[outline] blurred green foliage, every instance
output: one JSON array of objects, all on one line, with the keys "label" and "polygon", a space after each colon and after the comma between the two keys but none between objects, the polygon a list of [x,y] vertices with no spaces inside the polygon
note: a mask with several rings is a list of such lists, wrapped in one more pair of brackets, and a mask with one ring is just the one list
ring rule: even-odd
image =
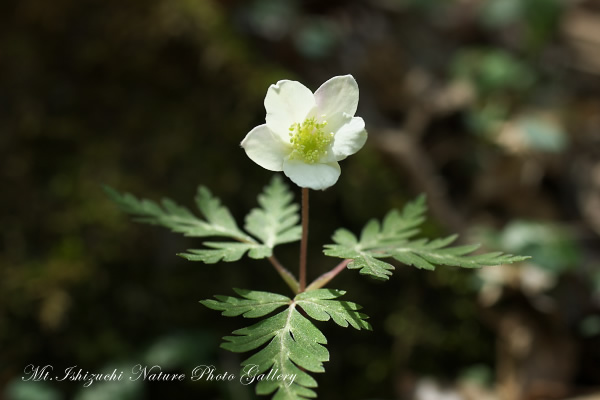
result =
[{"label": "blurred green foliage", "polygon": [[560,23],[561,13],[563,6],[559,0],[490,0],[483,3],[481,14],[481,22],[487,28],[496,30],[505,28],[520,29],[524,30],[524,38],[526,39],[523,44],[530,49],[538,49],[546,45],[556,34]]},{"label": "blurred green foliage", "polygon": [[454,73],[458,78],[468,80],[474,85],[481,96],[492,95],[498,95],[504,91],[523,92],[527,92],[535,82],[535,74],[533,68],[525,63],[518,60],[508,52],[502,50],[492,49],[487,50],[483,49],[469,49],[457,53],[453,61],[454,63],[453,67]]},{"label": "blurred green foliage", "polygon": [[491,233],[491,245],[496,248],[500,248],[516,252],[523,252],[532,256],[531,262],[555,274],[565,272],[579,264],[581,260],[581,251],[575,239],[565,227],[553,224],[514,220],[510,223],[498,234]]}]

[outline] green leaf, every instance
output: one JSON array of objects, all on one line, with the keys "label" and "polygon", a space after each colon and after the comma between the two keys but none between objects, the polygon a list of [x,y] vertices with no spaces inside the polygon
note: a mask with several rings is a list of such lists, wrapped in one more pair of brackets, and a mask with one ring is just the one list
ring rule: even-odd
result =
[{"label": "green leaf", "polygon": [[190,261],[201,261],[208,264],[213,264],[220,261],[231,262],[240,260],[247,251],[250,258],[260,259],[272,256],[272,250],[267,246],[255,243],[220,242],[203,242],[205,246],[210,247],[210,249],[191,249],[184,253],[177,254]]},{"label": "green leaf", "polygon": [[273,399],[301,399],[317,397],[315,393],[311,388],[317,387],[317,383],[307,372],[324,372],[323,362],[330,360],[328,350],[323,346],[327,341],[324,335],[307,319],[298,312],[294,303],[283,311],[267,319],[245,328],[240,329],[233,332],[234,336],[226,336],[221,347],[234,352],[246,352],[257,348],[268,342],[265,347],[242,363],[246,372],[252,368],[252,375],[263,374],[270,369],[269,374],[288,376],[289,380],[262,380],[257,384],[256,389],[257,394],[270,394],[275,392]]},{"label": "green leaf", "polygon": [[238,242],[216,241],[203,242],[205,248],[188,250],[178,255],[191,261],[201,261],[208,264],[212,264],[222,261],[228,262],[239,261],[246,253],[250,258],[259,259],[271,257],[276,245],[300,240],[302,230],[299,224],[298,205],[292,202],[294,196],[279,176],[275,176],[258,198],[260,208],[253,209],[246,218],[245,229],[257,238],[260,242],[239,228],[230,212],[207,188],[200,186],[195,197],[196,204],[203,218],[198,217],[185,207],[179,205],[169,199],[164,199],[160,204],[146,199],[139,199],[128,193],[122,194],[109,187],[105,187],[105,191],[119,206],[125,212],[134,215],[137,221],[165,227],[187,236],[202,237],[222,237],[235,240]]},{"label": "green leaf", "polygon": [[386,280],[392,275],[392,271],[396,268],[394,266],[386,262],[380,260],[372,256],[369,253],[365,252],[352,259],[354,260],[348,264],[347,269],[359,269],[359,272],[364,275],[369,275],[375,279]]},{"label": "green leaf", "polygon": [[188,209],[167,198],[163,199],[160,204],[146,199],[138,199],[130,193],[122,194],[111,188],[106,186],[105,191],[109,196],[124,212],[134,215],[136,221],[165,227],[177,233],[182,233],[186,236],[200,237],[215,236],[228,237],[242,241],[253,240],[238,228],[229,211],[220,204],[220,200],[215,197],[204,187],[199,187],[196,202],[200,210],[206,219],[201,219],[196,216]]},{"label": "green leaf", "polygon": [[368,318],[365,314],[358,312],[362,307],[355,303],[345,301],[331,300],[341,296],[347,292],[334,289],[318,289],[301,293],[296,296],[295,301],[311,318],[321,321],[327,321],[331,318],[337,324],[343,327],[347,327],[349,323],[354,328],[358,330],[363,329],[372,330],[371,325],[365,320]]},{"label": "green leaf", "polygon": [[400,262],[420,268],[434,270],[435,268],[434,264],[452,266],[456,266],[466,268],[478,268],[485,266],[497,265],[521,261],[531,257],[515,256],[499,252],[495,252],[466,256],[480,246],[478,245],[469,245],[450,247],[444,247],[453,241],[457,238],[456,234],[443,239],[439,239],[428,242],[424,240],[409,242],[404,245],[398,246],[392,251],[393,257]]},{"label": "green leaf", "polygon": [[253,209],[247,216],[245,222],[245,229],[250,233],[259,239],[267,246],[272,248],[276,245],[300,240],[301,236],[301,227],[298,223],[300,219],[298,212],[299,208],[298,204],[292,203],[293,195],[283,181],[279,175],[275,175],[270,184],[266,187],[264,191],[258,198],[260,208]]},{"label": "green leaf", "polygon": [[479,247],[478,245],[467,245],[447,247],[457,239],[456,235],[429,241],[425,239],[411,239],[419,232],[417,228],[423,222],[426,209],[424,196],[420,196],[417,200],[406,205],[402,212],[394,211],[389,212],[383,220],[381,224],[375,220],[369,221],[362,231],[359,240],[350,232],[344,229],[337,230],[333,236],[334,244],[325,245],[324,254],[329,256],[349,259],[353,260],[347,265],[348,269],[359,269],[360,273],[369,275],[375,278],[387,280],[394,269],[392,265],[379,259],[384,258],[392,258],[405,264],[422,269],[434,270],[437,265],[457,266],[467,268],[477,268],[485,266],[517,262],[531,257],[515,256],[499,252],[483,254],[469,255]]},{"label": "green leaf", "polygon": [[[218,300],[205,300],[201,302],[205,306],[220,311],[227,316],[262,317],[283,306],[288,306],[285,310],[250,326],[234,331],[232,336],[225,336],[221,347],[232,352],[245,352],[262,348],[242,363],[243,369],[241,378],[247,383],[258,382],[256,389],[257,394],[264,395],[273,394],[273,399],[284,400],[299,400],[316,397],[314,390],[317,386],[317,382],[308,372],[319,373],[324,371],[323,363],[329,360],[329,352],[324,346],[327,342],[325,336],[311,321],[301,314],[299,307],[308,316],[320,321],[332,320],[341,326],[346,327],[350,325],[357,329],[372,329],[366,321],[367,316],[359,312],[362,307],[355,303],[335,300],[346,292],[333,289],[321,289],[303,292],[292,300],[284,296],[272,293],[234,289],[242,298],[226,296],[215,296]],[[286,378],[276,379],[280,376]]]},{"label": "green leaf", "polygon": [[249,239],[247,235],[239,229],[234,219],[228,209],[221,205],[221,201],[211,194],[210,190],[203,186],[199,186],[195,199],[197,206],[210,224],[212,231],[211,236],[226,236],[242,240],[247,240]]},{"label": "green leaf", "polygon": [[[407,204],[404,208],[402,212],[395,210],[390,211],[384,218],[381,225],[378,220],[372,219],[366,224],[361,233],[360,242],[362,247],[378,246],[381,243],[390,242],[394,242],[412,237],[419,232],[418,226],[422,224],[425,220],[424,215],[426,211],[425,196],[421,195],[414,201]],[[349,237],[345,232],[345,236]]]},{"label": "green leaf", "polygon": [[253,291],[233,288],[236,293],[243,297],[243,299],[229,296],[215,296],[218,300],[204,300],[199,302],[207,307],[215,310],[222,311],[222,315],[227,316],[237,316],[242,314],[247,318],[253,318],[265,316],[280,307],[289,305],[291,301],[288,297],[281,295],[267,292]]}]

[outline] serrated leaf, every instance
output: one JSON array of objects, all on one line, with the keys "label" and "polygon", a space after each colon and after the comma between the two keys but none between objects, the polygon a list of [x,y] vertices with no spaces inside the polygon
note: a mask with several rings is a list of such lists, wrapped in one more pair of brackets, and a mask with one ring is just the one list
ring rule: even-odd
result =
[{"label": "serrated leaf", "polygon": [[321,321],[327,321],[331,318],[337,324],[343,327],[347,327],[349,323],[354,328],[358,330],[363,329],[372,330],[371,325],[365,320],[369,317],[364,314],[357,311],[363,308],[357,304],[352,302],[333,300],[343,295],[344,291],[333,289],[317,289],[298,294],[295,298],[296,303],[312,318]]},{"label": "serrated leaf", "polygon": [[292,300],[284,296],[273,293],[234,289],[242,298],[227,296],[215,296],[218,300],[205,300],[200,303],[210,308],[220,311],[227,316],[261,317],[283,306],[288,306],[285,310],[250,326],[234,331],[232,336],[225,336],[221,347],[233,352],[245,352],[265,346],[242,363],[243,368],[241,377],[245,383],[258,382],[256,389],[257,394],[273,394],[273,399],[287,400],[292,399],[300,400],[317,397],[313,389],[318,383],[307,372],[324,372],[323,363],[329,360],[329,352],[324,346],[328,341],[318,328],[297,310],[300,308],[310,317],[320,321],[332,320],[344,328],[350,325],[357,329],[371,329],[366,316],[358,311],[362,308],[357,303],[335,300],[346,292],[334,289],[320,289],[308,291],[299,294]]},{"label": "serrated leaf", "polygon": [[293,195],[287,186],[283,182],[280,176],[276,175],[258,198],[260,208],[253,209],[247,216],[245,222],[245,229],[250,233],[259,239],[266,245],[272,248],[276,245],[300,240],[301,236],[301,227],[298,223],[300,219],[298,212],[299,206],[293,202]]},{"label": "serrated leaf", "polygon": [[456,239],[457,235],[452,235],[446,238],[434,240],[427,242],[422,240],[407,243],[396,247],[391,251],[393,258],[408,265],[431,270],[435,269],[435,265],[441,265],[454,266],[466,268],[479,268],[483,266],[489,266],[516,262],[531,258],[524,256],[515,256],[499,252],[495,252],[473,255],[465,255],[480,247],[477,245],[471,245],[451,247],[445,247]]},{"label": "serrated leaf", "polygon": [[340,228],[334,232],[333,238],[334,242],[339,244],[345,247],[353,246],[358,244],[358,240],[354,234],[346,229]]},{"label": "serrated leaf", "polygon": [[485,266],[522,261],[530,257],[509,255],[500,252],[474,255],[467,255],[477,249],[479,245],[466,245],[447,247],[457,239],[456,235],[429,241],[425,239],[412,239],[418,232],[417,227],[425,221],[423,215],[426,209],[424,195],[407,204],[401,212],[394,210],[388,213],[380,224],[377,220],[370,220],[363,229],[359,240],[350,232],[344,229],[337,229],[332,238],[335,244],[328,244],[324,246],[324,255],[349,259],[353,260],[347,265],[347,269],[359,269],[360,273],[380,279],[388,280],[394,268],[391,264],[379,259],[391,257],[400,262],[422,269],[434,270],[437,265],[457,266],[467,268],[477,268]]},{"label": "serrated leaf", "polygon": [[259,239],[262,243],[240,229],[228,209],[204,186],[199,186],[195,200],[196,204],[201,213],[202,219],[196,216],[186,208],[169,199],[163,199],[160,204],[146,199],[139,199],[128,193],[122,194],[109,187],[105,187],[105,191],[119,206],[122,210],[135,216],[137,221],[162,226],[187,236],[202,237],[222,237],[236,240],[238,242],[213,241],[203,242],[205,248],[189,250],[178,255],[192,261],[201,261],[208,264],[213,264],[221,261],[228,262],[238,261],[246,254],[251,258],[258,259],[271,257],[275,245],[300,240],[302,227],[298,225],[299,217],[297,204],[292,203],[293,195],[279,176],[275,176],[258,199],[261,208],[254,208],[246,218],[245,228]]},{"label": "serrated leaf", "polygon": [[256,389],[257,394],[268,394],[275,393],[273,398],[290,399],[305,399],[317,396],[311,388],[317,387],[317,382],[305,371],[314,372],[324,372],[323,363],[329,360],[329,352],[323,345],[327,343],[325,336],[307,319],[298,312],[294,303],[284,311],[251,326],[234,331],[234,336],[226,336],[221,347],[234,352],[244,352],[255,349],[268,342],[265,347],[242,363],[246,372],[249,367],[254,368],[252,372],[256,377],[270,370],[269,374],[281,375],[290,377],[286,380],[264,379],[257,384]]},{"label": "serrated leaf", "polygon": [[381,233],[384,240],[391,239],[406,238],[414,235],[419,232],[416,228],[425,221],[425,214],[427,210],[425,195],[420,195],[413,201],[406,204],[401,213],[397,210],[392,210],[385,216],[383,220]]},{"label": "serrated leaf", "polygon": [[328,244],[324,246],[324,254],[328,256],[342,258],[354,259],[361,256],[360,250],[357,250],[359,244],[357,243],[353,245],[333,244]]},{"label": "serrated leaf", "polygon": [[253,243],[223,242],[203,242],[205,246],[210,247],[210,249],[190,249],[185,253],[177,254],[190,261],[201,261],[208,264],[213,264],[220,261],[231,262],[240,260],[247,251],[250,258],[258,259],[264,258],[272,256],[272,250],[264,245]]},{"label": "serrated leaf", "polygon": [[415,268],[430,270],[435,270],[435,266],[426,260],[415,254],[409,251],[405,252],[399,252],[393,255],[395,259],[407,265],[417,267]]},{"label": "serrated leaf", "polygon": [[379,222],[375,219],[371,219],[365,226],[362,231],[360,237],[360,242],[364,244],[365,243],[375,243],[379,240],[380,226]]},{"label": "serrated leaf", "polygon": [[197,203],[206,220],[202,220],[196,216],[188,209],[165,197],[160,204],[147,199],[139,199],[128,193],[122,194],[109,187],[104,187],[105,191],[109,196],[124,212],[134,215],[136,221],[165,227],[177,233],[182,233],[186,236],[200,237],[215,236],[230,237],[241,241],[252,239],[240,230],[226,208],[220,205],[220,201],[211,195],[207,189],[200,187]]},{"label": "serrated leaf", "polygon": [[233,289],[237,294],[243,297],[242,299],[230,296],[215,296],[216,300],[211,299],[200,301],[200,303],[211,309],[222,311],[222,315],[227,316],[237,316],[242,314],[247,318],[255,318],[264,316],[279,308],[290,304],[291,300],[287,297],[282,295],[266,292],[245,290],[241,289]]},{"label": "serrated leaf", "polygon": [[388,280],[395,268],[394,266],[386,262],[380,260],[365,252],[352,259],[354,260],[348,264],[347,269],[359,269],[360,274],[369,275],[374,278],[384,280]]},{"label": "serrated leaf", "polygon": [[195,199],[197,206],[211,226],[214,236],[228,236],[238,239],[249,240],[248,236],[240,230],[228,209],[222,205],[220,200],[217,197],[213,196],[209,189],[201,185],[198,189]]}]

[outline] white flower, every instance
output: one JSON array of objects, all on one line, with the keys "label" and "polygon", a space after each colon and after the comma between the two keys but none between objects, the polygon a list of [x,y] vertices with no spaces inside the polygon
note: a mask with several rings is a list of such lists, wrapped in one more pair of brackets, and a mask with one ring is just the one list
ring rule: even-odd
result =
[{"label": "white flower", "polygon": [[297,186],[320,190],[326,189],[336,183],[341,172],[338,162],[355,153],[363,146],[367,138],[364,121],[359,117],[354,117],[357,107],[359,96],[358,84],[351,75],[333,77],[321,85],[314,94],[300,82],[284,80],[270,86],[265,97],[266,123],[256,127],[249,132],[241,144],[250,158],[263,168],[273,171],[283,171]]}]

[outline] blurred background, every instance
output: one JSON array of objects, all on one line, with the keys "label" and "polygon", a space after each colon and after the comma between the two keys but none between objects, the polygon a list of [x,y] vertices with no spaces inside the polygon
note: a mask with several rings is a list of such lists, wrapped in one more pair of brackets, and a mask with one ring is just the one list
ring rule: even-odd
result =
[{"label": "blurred background", "polygon": [[[371,333],[340,328],[330,323],[317,324],[328,337],[331,360],[318,378],[320,399],[439,400],[599,399],[600,387],[600,2],[589,0],[372,0],[368,1],[194,0],[10,0],[0,2],[0,235],[0,398],[14,400],[83,400],[189,398],[255,400],[253,389],[236,383],[185,382],[177,383],[96,383],[87,389],[79,382],[23,382],[25,365],[53,365],[59,372],[72,365],[90,372],[130,369],[134,364],[160,364],[164,371],[189,373],[194,365],[209,364],[234,373],[245,356],[219,350],[220,338],[252,321],[222,317],[197,302],[237,287],[290,294],[268,263],[253,260],[207,265],[182,260],[174,254],[200,245],[198,241],[130,221],[102,192],[103,183],[156,201],[165,195],[191,208],[197,184],[209,186],[241,221],[272,174],[250,161],[238,145],[248,131],[264,121],[263,99],[269,85],[280,79],[298,79],[314,90],[333,75],[353,73],[361,89],[359,111],[371,136],[362,150],[342,163],[342,176],[334,188],[312,193],[309,280],[337,264],[320,252],[338,226],[358,232],[367,221],[426,192],[430,211],[424,234],[434,236],[460,232],[462,242],[483,242],[485,249],[532,255],[530,262],[475,271],[441,267],[433,273],[399,265],[389,283],[379,283],[347,270],[329,285],[349,291],[345,298],[363,305],[375,330]],[[276,256],[295,273],[298,244],[276,248]]]}]

